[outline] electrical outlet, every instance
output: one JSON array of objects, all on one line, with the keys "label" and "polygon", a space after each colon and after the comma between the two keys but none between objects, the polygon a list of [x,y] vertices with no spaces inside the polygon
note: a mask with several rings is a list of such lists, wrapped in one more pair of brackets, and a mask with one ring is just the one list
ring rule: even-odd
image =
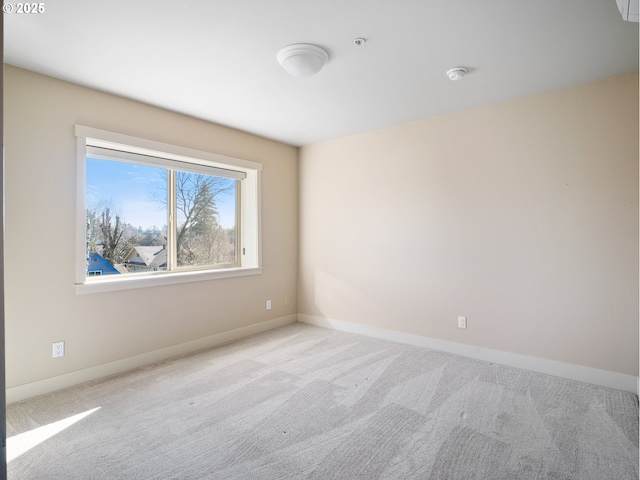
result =
[{"label": "electrical outlet", "polygon": [[467,328],[467,318],[463,316],[459,316],[458,319],[458,328],[465,329]]},{"label": "electrical outlet", "polygon": [[287,306],[291,305],[291,297],[289,296],[288,295],[285,299],[285,305]]},{"label": "electrical outlet", "polygon": [[272,304],[271,300],[267,300],[266,303],[266,308],[267,310],[271,310],[272,306]]},{"label": "electrical outlet", "polygon": [[53,345],[53,358],[56,358],[64,356],[64,341],[60,341],[58,342],[54,342]]}]

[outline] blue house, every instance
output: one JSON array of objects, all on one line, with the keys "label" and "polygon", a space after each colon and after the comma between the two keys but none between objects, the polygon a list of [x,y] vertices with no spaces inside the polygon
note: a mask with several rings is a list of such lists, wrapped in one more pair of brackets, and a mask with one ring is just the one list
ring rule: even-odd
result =
[{"label": "blue house", "polygon": [[119,274],[118,270],[117,270],[105,259],[99,254],[95,252],[92,252],[89,257],[87,268],[87,277],[96,276]]}]

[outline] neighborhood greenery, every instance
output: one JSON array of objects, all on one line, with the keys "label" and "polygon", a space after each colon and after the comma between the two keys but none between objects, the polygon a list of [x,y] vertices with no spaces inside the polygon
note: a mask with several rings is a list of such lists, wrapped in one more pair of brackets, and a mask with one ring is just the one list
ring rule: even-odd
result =
[{"label": "neighborhood greenery", "polygon": [[187,172],[177,172],[176,185],[177,231],[176,236],[177,266],[233,263],[235,255],[235,229],[222,229],[219,223],[219,214],[216,204],[216,199],[224,195],[235,194],[236,181],[232,179]]},{"label": "neighborhood greenery", "polygon": [[[175,172],[175,204],[177,220],[174,233],[177,262],[178,267],[224,264],[230,264],[236,262],[236,227],[223,228],[220,223],[218,203],[224,196],[236,196],[236,180],[228,178],[190,172]],[[115,269],[112,273],[127,273],[133,271],[157,270],[167,270],[167,242],[168,236],[167,225],[160,226],[136,227],[128,223],[118,207],[103,199],[86,210],[87,226],[87,255],[98,254]],[[164,192],[159,196],[157,192],[148,192],[161,209],[167,211],[169,207],[169,200]],[[158,247],[151,256],[157,256],[152,269],[145,253],[151,250],[140,247]],[[164,169],[165,183],[168,172]]]}]

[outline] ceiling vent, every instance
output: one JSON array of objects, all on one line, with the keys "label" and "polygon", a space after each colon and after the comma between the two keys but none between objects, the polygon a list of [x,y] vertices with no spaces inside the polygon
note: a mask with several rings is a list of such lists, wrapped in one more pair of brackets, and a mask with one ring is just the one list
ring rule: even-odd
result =
[{"label": "ceiling vent", "polygon": [[635,22],[639,22],[640,11],[639,6],[639,0],[616,0],[619,9],[623,19],[626,21]]}]

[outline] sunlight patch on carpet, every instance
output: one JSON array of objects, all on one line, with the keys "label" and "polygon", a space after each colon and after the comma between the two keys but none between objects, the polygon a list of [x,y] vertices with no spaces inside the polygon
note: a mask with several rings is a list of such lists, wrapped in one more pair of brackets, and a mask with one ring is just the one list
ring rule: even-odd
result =
[{"label": "sunlight patch on carpet", "polygon": [[26,432],[14,436],[7,439],[7,463],[17,458],[28,451],[52,437],[68,428],[101,408],[100,407],[92,409]]}]

